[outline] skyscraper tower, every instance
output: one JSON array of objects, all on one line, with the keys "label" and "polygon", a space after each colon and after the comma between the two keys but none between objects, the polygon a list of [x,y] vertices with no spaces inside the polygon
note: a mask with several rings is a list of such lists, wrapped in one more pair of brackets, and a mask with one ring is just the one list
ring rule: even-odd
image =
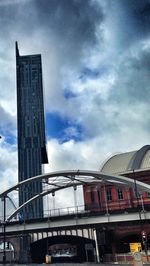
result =
[{"label": "skyscraper tower", "polygon": [[[31,177],[42,174],[42,164],[48,163],[47,152],[46,150],[45,137],[44,108],[43,99],[42,69],[41,56],[40,54],[34,55],[30,55],[20,56],[17,41],[16,44],[16,60],[17,92],[17,114],[18,136],[18,178],[19,182]],[[19,190],[19,206],[21,205],[32,197],[41,192],[42,192],[42,185],[41,181],[37,181],[29,184]],[[22,216],[24,219],[43,218],[43,199],[41,198],[25,207],[22,212]]]}]

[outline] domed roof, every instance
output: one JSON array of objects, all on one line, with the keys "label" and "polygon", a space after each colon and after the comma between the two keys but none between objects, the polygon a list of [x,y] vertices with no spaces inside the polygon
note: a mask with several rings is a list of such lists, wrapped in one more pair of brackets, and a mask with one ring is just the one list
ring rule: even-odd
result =
[{"label": "domed roof", "polygon": [[104,164],[101,170],[101,172],[106,173],[114,173],[119,174],[124,173],[130,171],[141,169],[141,170],[149,168],[150,170],[150,145],[146,145],[139,149],[140,150],[124,153],[118,154],[113,156],[109,159]]}]

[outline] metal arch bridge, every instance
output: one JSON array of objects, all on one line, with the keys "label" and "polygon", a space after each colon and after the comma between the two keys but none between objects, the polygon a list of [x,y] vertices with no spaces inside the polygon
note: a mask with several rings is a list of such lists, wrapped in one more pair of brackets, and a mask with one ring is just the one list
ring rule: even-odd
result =
[{"label": "metal arch bridge", "polygon": [[127,177],[116,175],[105,174],[99,171],[81,170],[69,170],[65,171],[59,171],[48,173],[30,178],[23,181],[8,189],[2,193],[0,194],[0,198],[4,199],[4,203],[7,196],[8,198],[8,194],[13,191],[18,191],[20,187],[23,187],[28,184],[34,181],[39,181],[41,180],[43,184],[47,184],[48,185],[48,189],[34,196],[27,201],[16,209],[7,219],[8,223],[13,218],[27,205],[41,197],[43,197],[49,194],[55,193],[57,191],[67,188],[71,187],[75,187],[83,185],[102,184],[106,183],[107,184],[113,184],[117,185],[130,187],[135,188],[135,185],[138,190],[141,190],[149,192],[150,192],[150,185]]}]

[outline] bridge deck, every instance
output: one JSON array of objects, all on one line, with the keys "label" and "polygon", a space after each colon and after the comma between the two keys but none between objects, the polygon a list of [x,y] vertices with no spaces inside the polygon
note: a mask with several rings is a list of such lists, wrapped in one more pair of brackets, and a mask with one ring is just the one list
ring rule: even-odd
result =
[{"label": "bridge deck", "polygon": [[[93,227],[94,227],[99,224],[118,223],[134,221],[134,222],[142,220],[140,221],[145,221],[150,218],[150,211],[146,211],[148,212],[141,212],[139,217],[139,213],[137,212],[130,213],[126,212],[114,214],[106,214],[100,215],[92,213],[85,213],[84,215],[80,216],[74,215],[70,215],[55,217],[46,218],[42,219],[29,221],[25,222],[12,222],[6,223],[5,229],[7,234],[12,234],[18,232],[18,233],[23,231],[26,232],[32,232],[45,231],[62,228],[81,227],[83,226],[87,228],[92,226]],[[3,224],[1,224],[0,229],[0,235],[3,235]]]}]

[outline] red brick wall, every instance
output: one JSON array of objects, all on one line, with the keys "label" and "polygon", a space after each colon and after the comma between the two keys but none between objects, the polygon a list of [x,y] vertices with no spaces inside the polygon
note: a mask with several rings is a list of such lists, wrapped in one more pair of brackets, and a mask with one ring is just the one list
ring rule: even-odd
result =
[{"label": "red brick wall", "polygon": [[[143,192],[141,193],[142,197],[137,199],[135,191],[131,188],[128,188],[124,186],[122,186],[123,199],[119,200],[118,197],[117,187],[113,185],[100,185],[102,186],[97,185],[91,186],[84,186],[83,190],[84,198],[85,208],[92,211],[106,211],[106,208],[107,209],[112,212],[118,210],[125,210],[133,208],[146,208],[150,207],[150,196],[147,192]],[[150,170],[146,170],[148,171],[139,171],[127,173],[124,174],[125,176],[150,184]],[[112,200],[108,201],[108,199],[106,202],[107,194],[107,189],[109,189],[110,187],[112,195]]]}]

